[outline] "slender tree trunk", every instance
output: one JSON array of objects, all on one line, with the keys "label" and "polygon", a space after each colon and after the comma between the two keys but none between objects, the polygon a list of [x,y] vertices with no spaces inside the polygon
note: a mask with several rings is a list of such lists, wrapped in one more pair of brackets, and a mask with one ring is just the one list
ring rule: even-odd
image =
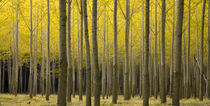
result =
[{"label": "slender tree trunk", "polygon": [[[33,86],[34,89],[33,90],[33,95],[36,96],[37,92],[37,44],[38,40],[37,42],[38,38],[37,40],[38,34],[38,26],[37,28],[38,24],[38,18],[37,16],[34,22],[34,28],[36,28],[34,35],[34,66],[33,64],[34,68],[33,66],[34,70],[34,78],[33,83],[34,81]],[[36,11],[35,10],[35,14],[38,14],[40,12]]]},{"label": "slender tree trunk", "polygon": [[[113,55],[113,83],[112,94],[113,98],[112,96],[112,102],[113,104],[117,104],[117,97],[118,99],[117,95],[118,97],[117,89],[118,91],[117,87],[118,81],[117,83],[117,79],[118,63],[118,44],[117,40],[118,42],[117,31],[117,0],[114,0],[114,15],[113,13],[114,17],[113,19],[114,25],[114,40]],[[110,72],[111,74],[111,69]],[[110,76],[111,78],[111,75]]]},{"label": "slender tree trunk", "polygon": [[154,82],[155,86],[154,84],[154,95],[157,100],[158,92],[158,81],[157,83],[158,79],[158,75],[157,70],[158,72],[157,67],[157,0],[155,0],[155,44],[154,53],[155,51],[154,56],[154,80],[155,78]]},{"label": "slender tree trunk", "polygon": [[190,28],[191,24],[190,26],[191,22],[190,24],[191,17],[190,19],[191,15],[191,0],[189,0],[189,4],[188,11],[189,9],[188,18],[188,46],[187,61],[187,80],[186,93],[186,97],[189,98],[190,98],[190,91],[191,93],[190,87],[191,89],[190,84],[191,86],[190,82],[191,76],[190,78],[191,74],[191,73],[190,69],[191,71],[190,66],[190,55],[191,57],[190,52],[190,31],[191,33],[190,29],[191,30]]},{"label": "slender tree trunk", "polygon": [[171,57],[170,72],[170,94],[172,97],[172,94],[173,90],[172,92],[173,86],[173,77],[174,63],[174,35],[175,33],[174,32],[175,28],[174,30],[175,26],[175,7],[176,3],[175,5],[175,0],[173,0],[173,6],[174,4],[173,11],[173,17],[172,24],[173,22],[172,29],[172,37],[171,52]]},{"label": "slender tree trunk", "polygon": [[59,46],[60,50],[59,55],[59,68],[60,72],[59,77],[59,81],[58,94],[57,101],[58,99],[57,104],[59,106],[66,106],[66,93],[67,77],[67,60],[66,56],[67,58],[66,49],[66,0],[59,0]]},{"label": "slender tree trunk", "polygon": [[141,49],[142,47],[141,53],[141,57],[142,55],[141,60],[141,64],[140,77],[140,98],[143,94],[143,72],[144,68],[143,70],[144,66],[144,42],[145,44],[144,39],[144,32],[145,34],[144,29],[144,1],[142,4],[142,23],[141,21],[142,27],[142,33],[141,31],[142,35],[142,45]]},{"label": "slender tree trunk", "polygon": [[[79,32],[80,34],[79,29],[79,13],[78,15],[79,11],[79,8],[77,8],[77,22],[78,20],[77,25],[77,30],[78,34],[77,38],[78,42],[78,50],[77,54],[78,52],[77,59],[77,88],[78,90],[79,84],[79,78],[80,64],[79,66],[80,62],[80,42],[79,38],[80,40],[79,36]],[[78,92],[79,91],[77,91],[77,92]]]},{"label": "slender tree trunk", "polygon": [[176,28],[175,45],[175,70],[173,72],[174,77],[173,84],[173,88],[172,105],[174,106],[178,106],[180,105],[179,100],[179,94],[180,82],[181,66],[181,53],[182,55],[181,51],[182,37],[183,16],[184,8],[184,0],[178,0],[176,1],[177,7],[177,17]]},{"label": "slender tree trunk", "polygon": [[126,18],[125,16],[126,20],[125,39],[125,71],[124,82],[125,80],[124,85],[124,98],[125,100],[129,100],[130,96],[129,98],[129,36],[130,20],[130,0],[126,0]]},{"label": "slender tree trunk", "polygon": [[161,103],[165,103],[166,101],[166,90],[165,86],[166,82],[165,77],[165,20],[166,14],[165,16],[165,11],[166,5],[165,7],[166,3],[165,5],[165,0],[162,0],[161,16],[161,76],[160,91]]},{"label": "slender tree trunk", "polygon": [[149,104],[149,66],[148,68],[149,62],[149,14],[150,0],[146,0],[145,3],[145,47],[144,54],[145,52],[144,57],[144,63],[143,78],[143,104],[144,106],[148,106]]},{"label": "slender tree trunk", "polygon": [[[44,84],[45,76],[44,78],[45,68],[45,57],[44,42],[43,30],[42,27],[43,29],[42,24],[42,18],[43,18],[42,14],[42,10],[43,10],[41,6],[41,11],[40,10],[41,14],[41,59],[42,57],[41,64],[41,93],[43,97],[44,93],[44,89],[45,89]],[[43,2],[42,1],[41,5],[42,7],[43,6]]]},{"label": "slender tree trunk", "polygon": [[[2,69],[3,67],[2,72],[3,75],[2,76],[2,93],[4,93],[5,89],[5,64],[6,64],[5,60],[3,60],[3,64]],[[15,86],[15,83],[13,83],[14,85],[12,86]],[[13,94],[14,92],[14,87],[13,89]]]},{"label": "slender tree trunk", "polygon": [[72,66],[71,61],[72,61],[71,58],[71,21],[70,23],[71,19],[71,2],[72,1],[68,0],[68,14],[67,18],[68,30],[67,45],[67,60],[68,64],[67,69],[67,101],[70,102],[71,102],[71,91],[72,85],[71,87],[72,77],[72,68],[71,64]]},{"label": "slender tree trunk", "polygon": [[79,0],[81,1],[81,20],[80,33],[81,33],[80,38],[81,42],[80,40],[80,61],[79,66],[80,64],[79,75],[79,99],[81,102],[83,93],[82,90],[83,92],[83,64],[82,66],[83,60],[83,0]]},{"label": "slender tree trunk", "polygon": [[[10,94],[11,92],[11,53],[9,53],[8,64],[8,88]],[[1,61],[0,63],[0,92],[1,90]]]},{"label": "slender tree trunk", "polygon": [[207,75],[208,81],[207,88],[206,92],[207,90],[207,96],[210,100],[210,0],[208,0],[208,60],[207,65],[208,63],[207,68]]},{"label": "slender tree trunk", "polygon": [[46,63],[47,61],[46,66],[46,100],[49,100],[50,90],[50,57],[49,59],[50,55],[50,13],[49,0],[47,0],[47,10],[48,14],[47,23],[47,59]]},{"label": "slender tree trunk", "polygon": [[106,92],[106,72],[107,74],[106,69],[106,57],[105,59],[106,56],[105,51],[106,53],[105,49],[106,51],[106,6],[104,6],[105,11],[104,12],[104,34],[103,32],[104,36],[103,39],[104,37],[103,50],[102,65],[102,95],[103,99],[104,99]]},{"label": "slender tree trunk", "polygon": [[200,44],[201,42],[200,47],[200,79],[199,94],[199,98],[202,102],[203,98],[203,79],[204,81],[203,76],[204,72],[203,57],[203,47],[204,33],[204,24],[205,12],[205,8],[206,0],[203,0],[202,14],[201,25],[201,33]]},{"label": "slender tree trunk", "polygon": [[99,76],[100,78],[99,71],[98,56],[98,50],[97,35],[97,0],[93,0],[92,9],[92,44],[93,56],[93,60],[94,76],[94,106],[99,106],[100,104],[100,80]]},{"label": "slender tree trunk", "polygon": [[[72,73],[73,77],[73,85],[72,90],[73,88],[72,93],[74,98],[75,96],[75,64],[74,51],[74,15],[72,21],[73,25],[72,30],[73,30],[72,37],[73,44],[72,53],[72,67],[73,75]],[[73,9],[72,12],[73,14]]]},{"label": "slender tree trunk", "polygon": [[32,11],[33,7],[32,8],[33,4],[32,6],[32,0],[30,0],[30,25],[31,23],[30,32],[30,71],[29,86],[29,95],[31,99],[32,97],[32,93],[33,87],[32,86],[33,82],[32,78],[33,80],[33,71],[32,73],[33,69],[33,53],[32,49],[33,39],[33,22],[32,24],[33,20],[32,16],[33,12],[33,9]]},{"label": "slender tree trunk", "polygon": [[84,16],[84,28],[85,34],[86,50],[86,86],[87,84],[86,89],[86,106],[91,106],[91,71],[90,56],[90,48],[89,39],[88,28],[88,24],[87,9],[87,0],[82,1],[84,2],[83,6],[84,6],[83,12]]}]

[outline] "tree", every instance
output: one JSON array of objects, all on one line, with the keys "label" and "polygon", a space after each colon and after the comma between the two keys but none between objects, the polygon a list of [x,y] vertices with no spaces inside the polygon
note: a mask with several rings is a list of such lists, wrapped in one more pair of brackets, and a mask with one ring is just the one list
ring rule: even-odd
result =
[{"label": "tree", "polygon": [[124,98],[125,100],[129,100],[130,96],[129,98],[129,36],[130,20],[130,0],[126,0],[126,18],[125,16],[126,22],[126,26],[124,27],[126,27],[125,31],[126,29],[125,34],[125,69],[124,84]]},{"label": "tree", "polygon": [[67,77],[67,61],[66,54],[67,56],[66,51],[66,0],[59,0],[59,49],[60,47],[59,56],[59,68],[60,72],[59,76],[59,80],[58,95],[57,100],[58,100],[57,102],[58,106],[66,106],[66,93]]},{"label": "tree", "polygon": [[191,75],[190,68],[190,34],[191,30],[190,32],[191,28],[189,27],[191,27],[190,23],[191,25],[190,21],[191,23],[190,19],[191,21],[191,0],[189,0],[189,4],[188,11],[189,9],[188,18],[188,46],[187,61],[187,81],[186,90],[186,94],[187,98],[190,98],[190,73]]},{"label": "tree", "polygon": [[82,100],[82,96],[83,82],[83,65],[82,67],[83,59],[83,0],[79,0],[81,1],[81,24],[80,29],[81,27],[80,31],[81,35],[80,36],[80,41],[81,39],[80,44],[80,60],[79,63],[80,61],[79,66],[79,100]]},{"label": "tree", "polygon": [[157,62],[157,0],[155,0],[155,44],[154,53],[155,51],[154,56],[154,78],[155,76],[154,85],[155,83],[154,88],[154,92],[155,98],[157,98],[158,92],[158,77]]},{"label": "tree", "polygon": [[46,100],[49,100],[50,90],[50,57],[49,59],[50,55],[50,13],[49,0],[47,0],[47,11],[48,15],[47,22],[47,59],[46,63],[47,61],[46,66]]},{"label": "tree", "polygon": [[[36,96],[37,92],[37,44],[38,40],[37,42],[38,38],[37,40],[38,36],[38,17],[35,17],[34,21],[35,19],[34,24],[34,28],[36,28],[34,31],[34,68],[33,66],[34,70],[34,78],[33,89],[34,87],[33,91],[33,95]],[[35,14],[38,14],[40,12],[36,11],[35,10]],[[37,25],[37,29],[36,27]]]},{"label": "tree", "polygon": [[181,56],[182,52],[181,54],[182,37],[183,16],[184,6],[184,0],[177,0],[176,5],[177,3],[177,13],[176,13],[177,15],[176,28],[175,45],[175,70],[173,72],[174,77],[173,82],[173,88],[172,105],[174,106],[178,106],[180,105],[179,101],[179,97],[180,81],[181,65]]},{"label": "tree", "polygon": [[88,27],[88,23],[87,19],[88,21],[87,14],[87,0],[82,1],[84,2],[83,6],[84,6],[83,12],[84,16],[84,26],[85,34],[86,50],[86,85],[87,83],[86,90],[86,106],[91,106],[91,71],[90,56],[90,49],[89,40]]},{"label": "tree", "polygon": [[32,89],[32,84],[33,72],[32,74],[33,68],[33,62],[32,64],[33,60],[33,53],[32,49],[33,39],[33,25],[32,20],[33,22],[32,18],[33,20],[32,16],[33,12],[32,14],[33,10],[31,9],[33,9],[32,0],[30,0],[30,25],[31,23],[30,30],[30,72],[29,87],[29,95],[31,99],[32,97],[32,93],[33,87]]},{"label": "tree", "polygon": [[165,16],[165,11],[166,5],[165,7],[166,3],[165,5],[165,0],[162,0],[161,16],[161,75],[160,73],[161,77],[160,86],[160,91],[161,103],[165,103],[166,101],[166,93],[165,89],[166,91],[165,84],[166,84],[165,81],[165,20],[166,14]]},{"label": "tree", "polygon": [[70,102],[71,102],[71,87],[72,89],[71,85],[72,73],[71,75],[72,71],[72,67],[71,60],[72,62],[71,57],[71,21],[70,23],[71,19],[71,0],[68,0],[68,14],[67,18],[68,30],[67,45],[67,60],[68,64],[67,69],[67,101]]},{"label": "tree", "polygon": [[205,12],[205,8],[206,0],[203,0],[202,14],[201,23],[201,34],[200,38],[201,36],[200,40],[200,44],[201,42],[200,47],[200,79],[199,94],[199,98],[202,102],[203,98],[203,82],[204,78],[203,77],[204,71],[203,67],[204,69],[203,62],[203,47],[204,33],[204,24]]},{"label": "tree", "polygon": [[117,95],[118,97],[117,93],[118,95],[117,90],[117,83],[118,85],[117,78],[118,64],[118,50],[117,35],[117,0],[114,0],[114,40],[113,55],[113,81],[112,96],[113,96],[112,99],[112,103],[115,104],[117,103]]},{"label": "tree", "polygon": [[106,6],[104,6],[105,11],[104,12],[104,31],[103,35],[104,33],[103,39],[104,37],[103,50],[102,65],[102,95],[103,99],[104,99],[106,92],[106,86],[107,88],[106,83],[106,72],[107,74],[106,67],[106,57],[105,59],[106,55],[106,52],[105,54],[106,51],[105,52],[106,49]]},{"label": "tree", "polygon": [[210,98],[210,0],[208,0],[208,59],[207,72],[208,83],[207,86],[207,97]]},{"label": "tree", "polygon": [[175,32],[174,34],[175,24],[175,0],[173,0],[173,6],[174,4],[173,11],[173,15],[172,24],[173,22],[172,29],[172,36],[171,51],[171,57],[170,72],[170,95],[172,96],[173,82],[173,77],[174,63],[174,36]]},{"label": "tree", "polygon": [[40,28],[41,32],[41,59],[42,57],[41,64],[41,93],[43,97],[44,93],[44,82],[45,76],[44,78],[45,68],[45,57],[44,42],[43,30],[42,21],[43,17],[42,13],[43,7],[42,9],[43,5],[43,2],[41,2],[41,12],[40,10],[41,14],[41,30]]},{"label": "tree", "polygon": [[94,76],[94,106],[99,106],[100,104],[100,79],[99,72],[98,57],[98,50],[97,35],[97,0],[93,0],[92,7],[92,44],[93,56],[93,60]]},{"label": "tree", "polygon": [[149,66],[148,68],[149,62],[149,29],[150,31],[149,26],[149,14],[150,0],[146,0],[145,3],[145,33],[144,37],[145,41],[144,54],[145,52],[144,57],[144,63],[143,78],[143,105],[145,106],[149,106]]}]

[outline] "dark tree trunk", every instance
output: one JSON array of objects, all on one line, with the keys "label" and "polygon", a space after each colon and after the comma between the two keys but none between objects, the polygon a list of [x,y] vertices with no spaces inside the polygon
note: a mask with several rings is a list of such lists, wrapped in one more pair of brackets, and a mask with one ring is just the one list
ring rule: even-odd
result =
[{"label": "dark tree trunk", "polygon": [[67,64],[66,43],[66,0],[59,0],[59,46],[60,50],[59,55],[59,68],[60,72],[59,77],[58,96],[57,100],[58,100],[57,102],[58,106],[66,106],[66,93],[67,77]]},{"label": "dark tree trunk", "polygon": [[[114,23],[114,40],[113,55],[113,83],[112,94],[113,98],[112,96],[112,102],[113,104],[117,104],[117,98],[118,94],[117,89],[118,91],[117,87],[118,81],[117,83],[117,79],[118,63],[118,56],[117,58],[118,54],[118,46],[117,39],[118,41],[117,37],[118,39],[117,34],[117,0],[114,0],[114,19],[113,17]],[[111,73],[110,77],[112,75]]]},{"label": "dark tree trunk", "polygon": [[145,40],[145,45],[144,49],[145,47],[144,54],[145,52],[144,57],[144,63],[143,78],[143,105],[145,106],[149,106],[149,66],[148,68],[149,62],[149,14],[150,0],[146,0],[145,3],[145,38],[144,36]]},{"label": "dark tree trunk", "polygon": [[182,36],[183,17],[184,7],[184,0],[177,0],[176,5],[177,3],[177,17],[176,28],[175,45],[175,70],[173,72],[174,77],[173,84],[173,88],[172,105],[174,106],[178,106],[180,105],[179,100],[179,92],[180,86],[181,64],[181,57],[182,53],[181,52]]}]

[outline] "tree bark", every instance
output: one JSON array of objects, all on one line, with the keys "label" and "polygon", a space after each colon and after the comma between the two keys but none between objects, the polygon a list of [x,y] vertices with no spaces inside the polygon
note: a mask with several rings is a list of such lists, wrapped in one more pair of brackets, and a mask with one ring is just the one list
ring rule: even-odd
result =
[{"label": "tree bark", "polygon": [[60,72],[59,77],[59,81],[58,94],[57,101],[58,99],[57,104],[59,106],[66,106],[66,93],[67,77],[67,60],[66,56],[67,58],[66,49],[66,0],[59,0],[59,46],[60,50],[59,55],[59,68]]},{"label": "tree bark", "polygon": [[174,77],[173,84],[173,88],[172,105],[174,106],[178,106],[180,105],[179,98],[179,94],[180,82],[181,66],[181,53],[182,55],[181,51],[182,37],[183,16],[184,8],[184,0],[178,0],[176,1],[177,7],[177,17],[176,28],[175,45],[175,70],[173,72]]},{"label": "tree bark", "polygon": [[[44,93],[45,90],[43,89],[45,89],[44,84],[45,76],[44,78],[45,70],[45,57],[44,42],[44,38],[43,31],[42,27],[43,29],[42,24],[42,17],[43,19],[42,12],[43,10],[41,6],[41,11],[40,10],[41,14],[41,30],[40,28],[41,32],[41,59],[42,57],[41,64],[41,93],[43,97]],[[41,5],[42,7],[43,6],[43,2],[42,1]]]},{"label": "tree bark", "polygon": [[207,68],[208,68],[207,71],[207,75],[208,81],[207,88],[206,92],[207,90],[207,96],[210,100],[210,0],[208,0],[208,58],[207,65],[208,63]]},{"label": "tree bark", "polygon": [[166,3],[165,5],[165,0],[162,0],[161,16],[161,76],[160,91],[161,103],[165,103],[166,101],[166,90],[165,83],[166,85],[165,74],[165,20],[166,14],[165,16],[165,11],[166,5],[165,7]]},{"label": "tree bark", "polygon": [[113,83],[112,94],[113,98],[112,96],[112,102],[113,104],[117,104],[117,97],[118,99],[117,95],[118,97],[117,89],[118,91],[117,87],[118,81],[117,83],[117,79],[118,63],[118,44],[117,40],[118,42],[117,31],[117,0],[114,0],[114,15],[113,13],[114,17],[113,19],[114,25],[114,40],[113,55]]},{"label": "tree bark", "polygon": [[144,54],[145,52],[144,57],[144,63],[143,78],[143,104],[144,106],[148,106],[149,104],[149,66],[148,68],[149,62],[149,30],[150,32],[149,27],[149,14],[150,0],[146,0],[145,3],[145,45],[144,49],[145,47]]},{"label": "tree bark", "polygon": [[203,47],[204,33],[204,24],[205,12],[205,8],[206,0],[203,0],[202,14],[201,25],[201,33],[200,44],[201,42],[200,47],[200,79],[199,94],[199,98],[202,102],[203,98],[203,80],[204,80],[203,76],[204,72],[203,57]]},{"label": "tree bark", "polygon": [[130,20],[130,0],[126,0],[126,18],[125,16],[126,20],[125,39],[125,65],[124,80],[124,98],[125,100],[129,100],[130,99],[129,84],[129,71],[130,73],[129,68],[129,36]]},{"label": "tree bark", "polygon": [[46,100],[49,100],[50,90],[50,13],[49,0],[47,0],[47,11],[48,15],[47,22],[47,60],[46,63],[47,61],[46,66]]},{"label": "tree bark", "polygon": [[68,29],[67,44],[67,60],[68,64],[67,69],[67,101],[70,102],[71,102],[71,91],[72,85],[71,87],[72,77],[72,67],[71,60],[72,62],[71,57],[71,0],[68,0],[68,14],[67,19]]},{"label": "tree bark", "polygon": [[84,18],[84,28],[85,34],[86,50],[86,86],[87,84],[86,89],[86,106],[91,106],[91,71],[90,56],[90,48],[89,39],[88,28],[88,24],[87,9],[87,0],[82,1],[84,2],[83,6],[84,6],[83,12]]},{"label": "tree bark", "polygon": [[173,86],[173,77],[174,63],[174,38],[175,32],[174,34],[175,30],[174,32],[175,28],[175,7],[176,3],[175,5],[175,0],[173,0],[173,6],[174,4],[173,11],[173,17],[172,24],[173,22],[172,29],[172,37],[171,52],[171,57],[170,72],[170,94],[172,98],[172,94],[173,90],[172,92]]},{"label": "tree bark", "polygon": [[32,16],[33,12],[32,8],[33,10],[32,0],[30,0],[30,25],[31,23],[30,32],[30,71],[29,86],[29,95],[31,99],[32,97],[32,93],[33,87],[32,89],[33,80],[32,82],[33,76],[33,71],[32,73],[33,69],[33,53],[32,48],[33,50],[32,46],[33,42],[33,22],[32,24],[33,19]]},{"label": "tree bark", "polygon": [[102,95],[103,99],[104,99],[106,92],[106,72],[107,74],[106,69],[106,57],[105,59],[106,56],[105,51],[106,53],[105,49],[106,51],[106,6],[104,6],[105,11],[104,12],[104,34],[103,32],[104,36],[103,38],[104,38],[103,46],[103,50],[102,65]]},{"label": "tree bark", "polygon": [[189,4],[188,11],[189,9],[188,18],[188,46],[187,61],[187,78],[186,93],[186,97],[189,98],[190,98],[190,91],[191,93],[190,87],[191,89],[190,85],[190,81],[191,77],[190,78],[191,73],[190,69],[191,71],[190,66],[190,31],[191,33],[190,29],[191,31],[190,25],[191,27],[190,19],[191,21],[191,0],[189,0]]},{"label": "tree bark", "polygon": [[[37,92],[37,44],[38,40],[37,42],[38,38],[37,40],[38,34],[38,28],[35,27],[39,26],[38,25],[38,16],[34,18],[35,22],[34,20],[34,28],[36,28],[36,29],[34,31],[34,63],[33,64],[34,68],[33,66],[34,70],[34,78],[33,83],[34,81],[33,86],[33,95],[36,96]],[[36,11],[33,13],[37,14],[40,12]]]},{"label": "tree bark", "polygon": [[155,44],[154,53],[155,51],[154,56],[154,80],[155,78],[154,82],[155,86],[154,84],[154,95],[157,100],[158,92],[158,81],[157,83],[158,79],[158,75],[157,71],[158,73],[157,66],[157,0],[155,0]]},{"label": "tree bark", "polygon": [[97,35],[97,0],[93,0],[92,9],[92,44],[93,56],[93,60],[94,76],[94,106],[99,106],[100,104],[100,77],[99,72],[98,57],[98,50]]},{"label": "tree bark", "polygon": [[80,40],[80,61],[79,66],[80,64],[79,71],[79,100],[82,100],[83,91],[82,93],[83,89],[83,65],[82,67],[83,59],[83,0],[79,0],[81,1],[81,20],[80,33],[81,33],[80,38],[81,42]]}]

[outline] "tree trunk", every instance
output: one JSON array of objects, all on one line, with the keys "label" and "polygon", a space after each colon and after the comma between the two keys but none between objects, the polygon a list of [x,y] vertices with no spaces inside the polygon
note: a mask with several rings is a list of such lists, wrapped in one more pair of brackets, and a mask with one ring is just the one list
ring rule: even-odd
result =
[{"label": "tree trunk", "polygon": [[94,76],[94,106],[99,106],[100,104],[100,78],[99,71],[98,56],[98,50],[97,35],[97,0],[93,0],[92,9],[92,44],[93,56],[93,60]]},{"label": "tree trunk", "polygon": [[79,66],[80,64],[79,71],[79,100],[82,100],[83,91],[82,93],[83,89],[83,65],[82,67],[83,59],[83,0],[79,0],[81,1],[81,20],[80,33],[81,33],[80,38],[81,42],[80,40],[80,61]]},{"label": "tree trunk", "polygon": [[150,0],[146,0],[145,3],[145,47],[144,54],[145,52],[144,57],[144,63],[143,78],[143,104],[144,106],[148,106],[149,104],[149,66],[148,68],[149,62],[149,14]]},{"label": "tree trunk", "polygon": [[[33,95],[36,96],[37,92],[37,44],[38,40],[37,42],[38,38],[37,40],[38,34],[38,26],[37,28],[38,24],[38,16],[34,18],[35,22],[34,20],[34,28],[36,28],[34,31],[34,66],[33,64],[34,68],[33,66],[34,70],[34,78],[33,83],[34,81],[33,86]],[[36,11],[33,13],[37,14],[40,12]]]},{"label": "tree trunk", "polygon": [[203,79],[204,81],[203,76],[204,72],[203,57],[203,47],[204,33],[204,24],[205,12],[205,8],[206,0],[203,0],[202,14],[201,25],[201,33],[200,44],[201,42],[200,47],[200,79],[199,94],[199,98],[202,102],[203,98]]},{"label": "tree trunk", "polygon": [[59,76],[59,80],[58,95],[57,100],[58,100],[57,102],[58,106],[66,106],[66,93],[67,77],[67,61],[66,54],[67,56],[66,51],[66,0],[59,0],[59,46],[60,50],[59,55],[59,68],[60,72]]},{"label": "tree trunk", "polygon": [[72,1],[68,0],[68,14],[67,18],[68,30],[67,45],[67,60],[68,64],[67,69],[67,101],[70,102],[71,102],[71,87],[72,89],[71,84],[72,80],[71,82],[72,78],[72,67],[71,60],[72,62],[71,57],[71,21],[70,23],[71,19],[71,2]]},{"label": "tree trunk", "polygon": [[50,90],[50,13],[49,0],[47,0],[47,11],[48,15],[47,22],[47,60],[46,63],[47,61],[46,66],[46,100],[49,100]]},{"label": "tree trunk", "polygon": [[189,9],[188,18],[188,46],[187,61],[187,78],[186,93],[186,97],[189,98],[190,98],[190,94],[191,90],[189,89],[191,89],[190,84],[191,86],[190,82],[191,76],[190,78],[191,74],[191,72],[190,69],[191,71],[190,66],[190,55],[191,57],[190,52],[190,31],[191,33],[190,29],[191,31],[190,26],[191,26],[190,23],[191,25],[190,21],[191,17],[190,19],[191,15],[191,0],[189,0],[189,4],[188,11]]},{"label": "tree trunk", "polygon": [[142,4],[142,20],[141,18],[142,23],[141,21],[142,27],[142,33],[141,31],[142,35],[142,45],[141,49],[142,47],[141,53],[141,57],[142,55],[141,60],[141,64],[140,77],[140,94],[139,92],[140,96],[140,98],[143,94],[143,72],[144,68],[143,70],[144,66],[144,42],[145,44],[144,39],[144,32],[145,34],[144,29],[144,1]]},{"label": "tree trunk", "polygon": [[[43,89],[45,89],[44,84],[45,76],[44,78],[45,70],[45,56],[44,43],[44,39],[45,41],[43,31],[42,27],[43,29],[42,24],[42,17],[43,19],[42,13],[43,9],[41,7],[41,60],[42,58],[41,63],[41,93],[43,97],[44,93],[45,90]],[[43,6],[43,3],[40,5]]]},{"label": "tree trunk", "polygon": [[[3,64],[2,68],[3,67],[2,72],[3,76],[2,74],[2,93],[4,93],[5,89],[5,65],[6,63],[4,59]],[[13,94],[14,92],[14,87],[13,89]],[[15,87],[15,83],[12,83],[14,84],[13,87],[14,85]],[[14,80],[12,81],[14,82]]]},{"label": "tree trunk", "polygon": [[[8,87],[9,93],[12,93],[11,86],[12,88],[11,83],[11,53],[9,53],[8,64]],[[0,63],[0,92],[1,90],[1,61]]]},{"label": "tree trunk", "polygon": [[174,34],[175,22],[175,7],[176,3],[175,5],[175,0],[173,0],[173,6],[174,4],[173,11],[173,17],[172,24],[173,22],[172,29],[172,37],[171,52],[171,57],[170,72],[170,94],[172,98],[172,94],[173,90],[172,92],[173,86],[173,77],[174,63],[174,36],[175,32]]},{"label": "tree trunk", "polygon": [[166,90],[165,83],[166,85],[165,74],[165,20],[166,14],[165,16],[165,11],[166,5],[165,7],[166,3],[165,5],[165,0],[162,0],[161,16],[161,76],[160,91],[161,103],[165,103],[166,101]]},{"label": "tree trunk", "polygon": [[106,51],[106,6],[104,6],[105,11],[104,12],[104,34],[103,32],[104,36],[103,39],[104,37],[103,50],[102,65],[102,95],[103,99],[104,99],[106,92],[106,72],[107,74],[106,69],[106,57],[105,59],[106,56],[105,51],[106,53],[105,49]]},{"label": "tree trunk", "polygon": [[87,10],[87,0],[82,1],[84,2],[83,6],[84,6],[83,12],[84,18],[84,28],[85,34],[86,50],[86,86],[87,84],[86,89],[86,106],[91,106],[91,71],[90,56],[90,49],[89,38],[88,29],[88,25]]},{"label": "tree trunk", "polygon": [[33,50],[32,46],[33,42],[33,22],[32,24],[33,20],[32,16],[33,12],[33,9],[32,11],[33,7],[32,8],[33,4],[32,6],[32,0],[30,0],[30,25],[31,23],[30,31],[30,71],[29,86],[29,95],[31,99],[32,97],[32,91],[33,93],[32,89],[33,90],[32,86],[33,82],[32,78],[33,80],[33,71],[32,73],[33,69],[33,53],[32,48]]},{"label": "tree trunk", "polygon": [[207,68],[208,68],[207,71],[207,75],[208,81],[207,88],[206,92],[207,90],[207,96],[210,100],[210,0],[208,0],[208,58],[207,65],[208,63]]},{"label": "tree trunk", "polygon": [[[74,53],[74,24],[73,24],[72,31],[73,29],[72,38],[73,43],[71,44],[73,44],[72,53],[72,69],[73,75],[72,73],[73,77],[73,85],[72,90],[73,88],[72,93],[74,98],[75,96],[75,66]],[[73,15],[72,23],[75,23],[74,22],[74,16]],[[73,9],[72,12],[73,14]]]},{"label": "tree trunk", "polygon": [[179,100],[179,94],[180,82],[181,66],[181,52],[182,36],[183,17],[184,7],[184,0],[177,0],[176,5],[177,3],[177,17],[176,28],[175,45],[175,70],[173,72],[174,77],[173,84],[173,88],[172,105],[174,106],[178,106],[180,105]]},{"label": "tree trunk", "polygon": [[[118,89],[117,84],[118,84],[117,79],[118,63],[118,44],[117,29],[117,0],[114,0],[114,15],[113,13],[114,17],[113,19],[114,25],[114,41],[113,54],[113,78],[112,83],[113,81],[112,87],[113,85],[112,92],[112,97],[113,95],[112,99],[112,103],[114,104],[118,104],[117,103],[118,94],[117,89],[118,91],[117,87]],[[112,74],[110,75],[111,77],[112,75]],[[111,74],[111,69],[110,72]]]},{"label": "tree trunk", "polygon": [[156,81],[158,81],[157,77],[158,79],[158,75],[157,70],[158,72],[157,67],[157,0],[155,0],[155,44],[154,53],[155,51],[154,56],[154,80],[155,78],[154,82],[155,86],[154,84],[154,95],[157,100],[158,92],[158,82]]},{"label": "tree trunk", "polygon": [[124,98],[125,100],[129,100],[130,96],[129,98],[129,36],[130,20],[130,0],[126,0],[126,18],[125,16],[126,20],[125,39],[125,65],[124,80]]}]

